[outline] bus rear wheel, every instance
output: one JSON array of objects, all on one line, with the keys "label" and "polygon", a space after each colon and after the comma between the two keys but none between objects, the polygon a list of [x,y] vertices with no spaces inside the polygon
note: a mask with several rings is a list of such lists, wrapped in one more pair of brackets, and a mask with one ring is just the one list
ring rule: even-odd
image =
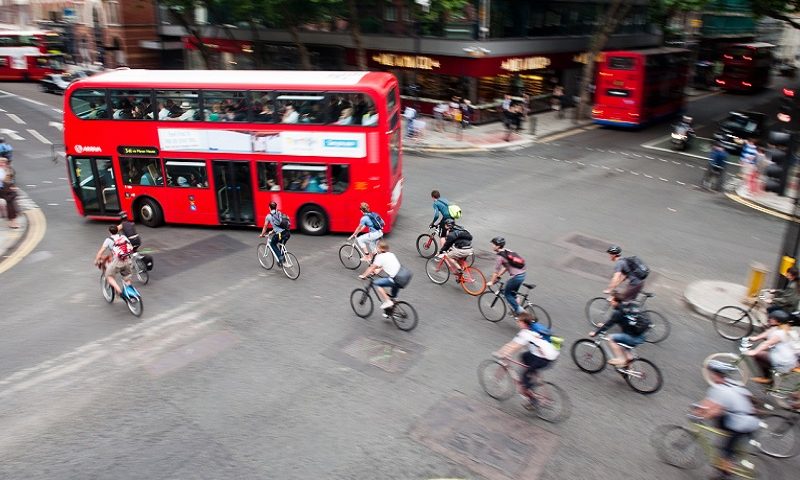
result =
[{"label": "bus rear wheel", "polygon": [[145,198],[139,204],[136,211],[139,222],[151,228],[157,227],[163,224],[163,212],[159,204],[154,200],[149,198]]},{"label": "bus rear wheel", "polygon": [[328,216],[322,208],[316,205],[310,205],[302,208],[298,214],[298,222],[300,230],[305,234],[318,236],[327,233],[329,226]]}]

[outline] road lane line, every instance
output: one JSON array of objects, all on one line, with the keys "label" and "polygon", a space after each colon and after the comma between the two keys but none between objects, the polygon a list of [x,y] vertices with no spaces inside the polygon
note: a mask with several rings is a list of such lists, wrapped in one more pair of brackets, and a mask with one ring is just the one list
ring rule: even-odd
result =
[{"label": "road lane line", "polygon": [[616,171],[622,173],[626,172],[625,171],[625,170],[620,168],[616,168]]},{"label": "road lane line", "polygon": [[23,100],[40,106],[47,106],[46,104],[29,98],[23,97],[19,97]]},{"label": "road lane line", "polygon": [[52,145],[52,142],[51,142],[46,138],[40,134],[40,133],[33,129],[27,129],[27,131],[41,142],[45,144]]},{"label": "road lane line", "polygon": [[681,181],[677,181],[676,179],[676,183],[680,185],[685,185],[687,184]]},{"label": "road lane line", "polygon": [[55,111],[55,112],[63,114],[64,113],[63,110],[55,108],[51,108],[51,110]]},{"label": "road lane line", "polygon": [[43,180],[42,183],[46,184],[50,184],[54,183],[53,181],[45,180]]},{"label": "road lane line", "polygon": [[26,210],[23,214],[27,216],[28,225],[25,234],[21,243],[11,254],[0,263],[0,274],[8,270],[17,264],[36,248],[44,237],[47,223],[45,217],[39,207]]},{"label": "road lane line", "polygon": [[659,181],[660,180],[664,182],[669,182],[669,180],[665,178],[661,177],[659,177]]},{"label": "road lane line", "polygon": [[6,116],[7,116],[12,120],[18,124],[25,124],[27,123],[15,114],[7,113],[6,112]]},{"label": "road lane line", "polygon": [[654,177],[650,175],[646,174],[643,174],[645,177],[649,179],[653,179]]},{"label": "road lane line", "polygon": [[637,176],[641,175],[639,173],[634,171],[630,171],[631,174]]}]

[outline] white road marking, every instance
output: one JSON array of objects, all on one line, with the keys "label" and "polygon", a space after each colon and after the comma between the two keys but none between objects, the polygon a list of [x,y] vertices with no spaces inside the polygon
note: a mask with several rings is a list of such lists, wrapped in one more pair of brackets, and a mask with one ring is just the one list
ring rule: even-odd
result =
[{"label": "white road marking", "polygon": [[642,155],[634,153],[633,156],[639,158],[643,157],[642,156]]},{"label": "white road marking", "polygon": [[6,112],[6,110],[5,110],[1,108],[0,107],[0,112]]},{"label": "white road marking", "polygon": [[59,204],[57,203],[49,203],[46,205],[51,206],[59,206]]},{"label": "white road marking", "polygon": [[580,166],[585,166],[585,164],[579,161],[576,161],[575,163]]},{"label": "white road marking", "polygon": [[608,150],[608,153],[615,154],[618,152],[612,150]]},{"label": "white road marking", "polygon": [[41,102],[31,99],[24,97],[20,97],[21,99],[30,103],[31,103],[42,106],[47,106],[47,105]]},{"label": "white road marking", "polygon": [[672,163],[676,165],[680,165],[681,163],[682,162],[674,161],[673,159]]},{"label": "white road marking", "polygon": [[54,122],[52,121],[48,123],[48,126],[54,127],[60,131],[63,131],[63,123],[61,122]]},{"label": "white road marking", "polygon": [[686,166],[690,168],[695,168],[695,165],[690,164],[686,163],[685,164]]},{"label": "white road marking", "polygon": [[671,212],[677,212],[677,210],[668,207],[668,210]]},{"label": "white road marking", "polygon": [[637,176],[641,175],[639,173],[634,171],[630,171],[631,174]]},{"label": "white road marking", "polygon": [[645,177],[649,179],[653,179],[654,177],[650,175],[646,174],[643,174]]},{"label": "white road marking", "polygon": [[6,113],[7,116],[16,123],[19,124],[25,124],[27,123],[16,115],[17,114]]},{"label": "white road marking", "polygon": [[651,159],[655,159],[656,158],[648,155],[645,155],[645,158],[653,160]]},{"label": "white road marking", "polygon": [[624,169],[616,168],[616,171],[622,173],[626,172],[625,171]]},{"label": "white road marking", "polygon": [[10,139],[15,140],[21,141],[25,139],[24,138],[18,135],[16,131],[9,129],[5,128],[1,128],[0,130],[0,134],[10,137]]},{"label": "white road marking", "polygon": [[64,114],[63,110],[55,108],[52,108],[52,110],[58,113]]},{"label": "white road marking", "polygon": [[17,95],[3,90],[0,90],[0,94],[2,94],[5,96],[14,97]]},{"label": "white road marking", "polygon": [[659,181],[660,180],[664,182],[669,182],[669,180],[665,178],[661,177],[659,177]]},{"label": "white road marking", "polygon": [[676,179],[676,183],[680,185],[685,185],[687,184],[681,181],[677,181]]},{"label": "white road marking", "polygon": [[75,202],[74,198],[68,198],[64,200],[68,202],[73,202],[73,203]]},{"label": "white road marking", "polygon": [[658,160],[662,161],[660,162],[665,162],[666,164],[667,160],[662,158],[658,158]]},{"label": "white road marking", "polygon": [[65,177],[59,177],[59,180],[63,180],[64,181],[69,180]]},{"label": "white road marking", "polygon": [[53,182],[54,181],[44,180],[43,179],[42,183],[47,184],[52,184]]},{"label": "white road marking", "polygon": [[31,129],[27,129],[27,131],[41,142],[45,144],[52,145],[52,142],[50,141],[35,130]]},{"label": "white road marking", "polygon": [[610,167],[604,165],[600,167],[604,169],[606,170],[610,170]]},{"label": "white road marking", "polygon": [[33,188],[37,187],[37,185],[33,184],[26,184],[26,187]]},{"label": "white road marking", "polygon": [[590,164],[591,166],[595,168],[599,168],[599,165],[595,164]]}]

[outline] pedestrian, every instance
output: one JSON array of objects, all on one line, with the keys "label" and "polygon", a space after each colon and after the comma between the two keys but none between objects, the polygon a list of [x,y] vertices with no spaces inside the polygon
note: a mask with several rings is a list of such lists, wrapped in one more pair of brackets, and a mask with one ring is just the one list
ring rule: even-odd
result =
[{"label": "pedestrian", "polygon": [[[712,190],[721,191],[723,183],[725,166],[726,166],[727,157],[727,153],[722,145],[718,142],[713,145],[709,160],[708,166],[701,182],[701,185],[705,188]],[[712,186],[716,183],[716,187]]]},{"label": "pedestrian", "polygon": [[470,127],[472,117],[474,113],[474,109],[469,99],[464,99],[461,104],[462,120],[462,128]]},{"label": "pedestrian", "polygon": [[756,157],[757,149],[753,138],[747,138],[742,148],[740,157],[741,177],[747,188],[750,193],[755,193],[755,189],[754,182],[757,174]]},{"label": "pedestrian", "polygon": [[755,193],[763,193],[764,190],[762,180],[764,177],[766,169],[772,162],[768,157],[763,147],[759,145],[756,148],[754,179],[752,181],[755,189]]},{"label": "pedestrian", "polygon": [[4,137],[0,136],[0,157],[6,157],[9,161],[12,159],[13,149],[11,145],[6,142]]},{"label": "pedestrian", "polygon": [[8,227],[14,229],[20,228],[16,219],[17,215],[17,206],[16,204],[17,190],[15,183],[15,173],[6,157],[0,157],[0,198],[6,200],[6,209],[8,221]]},{"label": "pedestrian", "polygon": [[564,107],[563,103],[564,97],[564,88],[560,85],[556,85],[553,90],[552,97],[552,109],[558,112],[557,114],[559,118],[564,118],[564,113],[563,109]]},{"label": "pedestrian", "polygon": [[511,135],[515,130],[518,134],[521,129],[522,114],[522,105],[518,103],[513,103],[510,108],[507,117],[507,121],[505,125],[507,130],[506,134],[505,141],[510,141]]},{"label": "pedestrian", "polygon": [[406,133],[407,137],[414,137],[414,122],[417,116],[417,111],[409,105],[404,108],[403,116],[406,120],[406,129],[407,127]]},{"label": "pedestrian", "polygon": [[440,102],[435,106],[433,110],[434,116],[434,127],[436,131],[440,132],[444,132],[444,118],[447,113],[448,107],[446,103]]}]

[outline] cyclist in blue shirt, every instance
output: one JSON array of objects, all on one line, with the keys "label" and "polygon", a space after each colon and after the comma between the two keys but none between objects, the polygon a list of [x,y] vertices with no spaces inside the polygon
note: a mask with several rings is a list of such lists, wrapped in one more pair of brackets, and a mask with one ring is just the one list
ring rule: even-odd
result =
[{"label": "cyclist in blue shirt", "polygon": [[5,157],[10,161],[12,160],[13,148],[10,144],[6,143],[4,137],[0,137],[0,157]]},{"label": "cyclist in blue shirt", "polygon": [[365,254],[364,261],[370,263],[377,249],[377,243],[379,239],[383,237],[383,232],[381,226],[376,224],[374,214],[371,213],[369,206],[366,202],[362,202],[360,206],[360,210],[362,214],[359,224],[354,232],[348,239],[356,238],[357,235],[366,228],[368,231],[367,233],[358,237],[357,241],[362,250]]},{"label": "cyclist in blue shirt", "polygon": [[432,190],[431,195],[433,202],[434,217],[430,225],[430,227],[437,225],[437,217],[439,220],[438,224],[439,242],[440,251],[444,244],[446,236],[445,228],[445,220],[452,219],[448,209],[449,203],[446,199],[442,198],[438,190]]}]

